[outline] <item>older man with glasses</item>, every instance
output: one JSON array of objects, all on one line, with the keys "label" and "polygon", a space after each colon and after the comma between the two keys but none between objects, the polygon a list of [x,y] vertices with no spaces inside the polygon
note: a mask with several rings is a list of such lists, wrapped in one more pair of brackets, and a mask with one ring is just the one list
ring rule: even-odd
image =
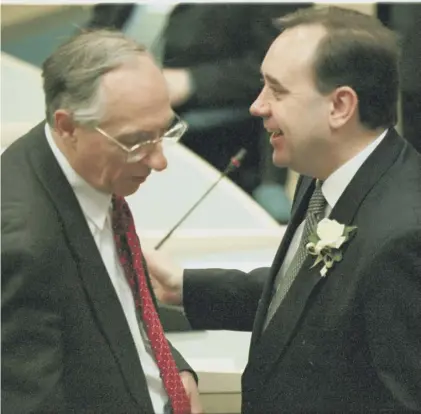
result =
[{"label": "older man with glasses", "polygon": [[46,119],[9,147],[2,155],[2,407],[4,413],[60,413],[64,412],[117,413],[163,413],[184,414],[201,412],[195,375],[181,356],[166,339],[156,310],[156,304],[131,213],[124,197],[134,193],[151,172],[165,170],[167,163],[163,150],[164,142],[177,142],[188,127],[172,110],[164,77],[145,49],[119,33],[102,30],[79,34],[58,48],[43,64]]}]

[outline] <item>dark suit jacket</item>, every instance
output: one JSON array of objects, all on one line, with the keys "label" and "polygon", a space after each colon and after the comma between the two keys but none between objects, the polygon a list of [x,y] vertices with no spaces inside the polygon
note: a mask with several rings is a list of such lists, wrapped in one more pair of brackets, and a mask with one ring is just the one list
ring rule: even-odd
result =
[{"label": "dark suit jacket", "polygon": [[[125,316],[77,200],[49,147],[44,134],[44,124],[40,124],[8,148],[1,156],[2,177],[1,200],[2,242],[1,246],[2,274],[2,409],[3,414],[36,413],[149,413],[153,411],[144,374]],[[174,348],[173,353],[180,370],[191,369]]]},{"label": "dark suit jacket", "polygon": [[278,272],[295,230],[303,218],[314,184],[313,180],[302,177],[298,185],[290,224],[270,269],[259,269],[249,274],[226,270],[185,271],[184,292],[185,311],[193,327],[203,329],[232,329],[253,330],[248,364],[242,378],[243,413],[318,412],[343,413],[402,412],[406,409],[421,410],[421,157],[393,129],[361,167],[335,206],[330,217],[344,224],[357,226],[356,235],[343,247],[343,261],[335,264],[325,278],[320,276],[320,264],[311,270],[314,256],[308,257],[281,305],[266,329],[262,332],[275,276]]}]

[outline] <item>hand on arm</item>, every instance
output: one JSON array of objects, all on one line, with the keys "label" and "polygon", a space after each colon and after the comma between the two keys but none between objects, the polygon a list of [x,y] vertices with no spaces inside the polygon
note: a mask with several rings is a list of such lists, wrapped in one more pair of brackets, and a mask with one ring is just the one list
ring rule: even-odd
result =
[{"label": "hand on arm", "polygon": [[200,396],[197,383],[194,377],[191,372],[187,371],[182,371],[180,374],[184,387],[190,399],[191,407],[191,414],[203,414],[203,409],[200,400]]},{"label": "hand on arm", "polygon": [[183,301],[183,273],[184,269],[176,263],[170,259],[167,255],[160,251],[144,249],[143,253],[148,266],[148,270],[156,297],[162,303],[169,305],[182,305]]},{"label": "hand on arm", "polygon": [[193,92],[192,82],[189,70],[181,68],[172,69],[167,68],[162,71],[166,80],[169,92],[171,104],[172,106],[177,107],[183,104],[189,99]]},{"label": "hand on arm", "polygon": [[185,270],[180,266],[170,260],[163,252],[145,250],[144,253],[153,288],[156,296],[160,302],[172,305],[183,305],[185,314],[193,329],[219,329],[228,330],[251,331],[261,294],[269,273],[269,268],[256,269],[248,273],[232,269],[193,269]]}]

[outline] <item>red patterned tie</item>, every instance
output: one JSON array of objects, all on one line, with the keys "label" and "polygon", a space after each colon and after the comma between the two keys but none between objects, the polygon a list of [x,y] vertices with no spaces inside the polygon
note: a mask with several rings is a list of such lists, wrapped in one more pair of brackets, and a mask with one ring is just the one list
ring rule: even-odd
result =
[{"label": "red patterned tie", "polygon": [[[141,311],[142,319],[145,325],[147,334],[166,390],[173,409],[173,414],[191,414],[190,403],[166,338],[147,284],[142,257],[142,253],[133,218],[128,205],[123,197],[113,197],[113,222],[114,238],[121,264],[131,287],[135,300],[136,307]],[[127,243],[124,248],[124,238]]]}]

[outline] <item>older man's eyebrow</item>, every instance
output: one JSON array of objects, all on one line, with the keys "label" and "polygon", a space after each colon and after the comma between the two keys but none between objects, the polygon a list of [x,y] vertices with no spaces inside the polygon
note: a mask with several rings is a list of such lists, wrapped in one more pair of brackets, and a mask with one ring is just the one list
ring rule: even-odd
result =
[{"label": "older man's eyebrow", "polygon": [[[152,140],[157,138],[157,131],[138,130],[140,131],[135,131],[127,133],[123,133],[116,138],[123,144],[131,145],[136,144],[143,142]],[[173,125],[175,119],[176,119],[174,114],[159,131],[158,135],[163,134]]]},{"label": "older man's eyebrow", "polygon": [[155,138],[156,138],[156,134],[151,131],[133,131],[135,132],[126,133],[119,135],[116,139],[123,144],[131,145],[151,140]]}]

